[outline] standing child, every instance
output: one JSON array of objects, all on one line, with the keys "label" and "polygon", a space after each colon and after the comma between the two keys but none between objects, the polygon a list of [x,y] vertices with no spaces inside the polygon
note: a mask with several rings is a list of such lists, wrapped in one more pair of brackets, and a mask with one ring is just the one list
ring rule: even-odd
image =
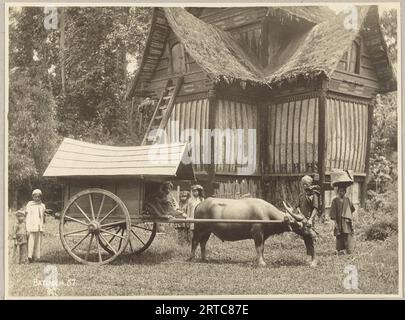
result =
[{"label": "standing child", "polygon": [[26,227],[25,215],[25,211],[18,210],[16,213],[16,222],[13,228],[13,238],[15,251],[18,258],[18,264],[24,264],[28,262],[28,254],[27,249],[28,235]]},{"label": "standing child", "polygon": [[[199,203],[201,203],[204,199],[203,194],[204,188],[200,185],[194,185],[192,186],[191,187],[191,196],[188,202],[187,212],[188,218],[194,218],[194,213],[195,209]],[[194,228],[194,224],[190,222],[189,227],[189,231],[188,242],[192,241]]]},{"label": "standing child", "polygon": [[[180,244],[182,244],[186,242],[188,242],[188,232],[189,228],[188,224],[184,223],[178,223],[177,222],[176,227],[178,234],[178,240]],[[180,194],[179,210],[183,213],[183,217],[187,217],[187,213],[188,201],[190,197],[190,193],[187,191],[182,191]]]},{"label": "standing child", "polygon": [[344,253],[344,249],[348,255],[353,252],[353,234],[354,234],[352,221],[353,219],[353,213],[355,212],[355,208],[350,200],[346,195],[346,186],[338,186],[338,196],[333,199],[331,206],[330,215],[331,219],[335,221],[334,234],[336,237],[336,253],[339,254]]},{"label": "standing child", "polygon": [[37,189],[32,192],[32,196],[33,200],[28,202],[26,208],[26,222],[27,230],[29,234],[28,239],[28,261],[30,262],[40,259],[41,244],[42,238],[42,234],[44,231],[44,222],[45,206],[41,200],[42,194],[41,190]]}]

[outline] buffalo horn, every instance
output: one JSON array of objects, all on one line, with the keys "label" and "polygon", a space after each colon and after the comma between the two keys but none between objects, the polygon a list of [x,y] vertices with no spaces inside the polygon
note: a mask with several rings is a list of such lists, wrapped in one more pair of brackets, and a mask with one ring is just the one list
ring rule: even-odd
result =
[{"label": "buffalo horn", "polygon": [[283,202],[283,203],[289,215],[291,215],[295,220],[299,222],[303,220],[304,218],[305,217],[301,214],[295,214],[293,209],[289,204],[284,201]]}]

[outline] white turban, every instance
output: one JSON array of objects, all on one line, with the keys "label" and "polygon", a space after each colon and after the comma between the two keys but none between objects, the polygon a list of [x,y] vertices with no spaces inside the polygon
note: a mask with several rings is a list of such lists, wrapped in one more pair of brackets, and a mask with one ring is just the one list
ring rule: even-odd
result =
[{"label": "white turban", "polygon": [[36,194],[41,195],[42,195],[42,193],[40,189],[35,189],[34,191],[33,189],[32,196]]},{"label": "white turban", "polygon": [[301,180],[302,183],[312,184],[313,180],[313,178],[307,175],[305,175]]}]

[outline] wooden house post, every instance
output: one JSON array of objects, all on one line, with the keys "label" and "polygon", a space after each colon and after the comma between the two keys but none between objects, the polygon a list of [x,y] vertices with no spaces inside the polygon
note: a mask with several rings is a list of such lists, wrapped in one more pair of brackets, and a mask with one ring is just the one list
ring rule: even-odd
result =
[{"label": "wooden house post", "polygon": [[321,188],[322,205],[321,212],[325,212],[325,178],[326,166],[325,161],[327,146],[327,142],[326,135],[327,131],[326,124],[326,107],[327,103],[326,94],[326,81],[323,81],[319,96],[319,105],[318,112],[319,112],[318,116],[319,120],[318,124],[319,128],[318,133],[318,164],[319,184]]},{"label": "wooden house post", "polygon": [[266,103],[262,103],[258,102],[257,104],[259,109],[259,135],[260,161],[261,185],[262,195],[265,199],[264,189],[265,191],[265,175],[268,171],[268,163],[269,165],[268,154],[268,109]]},{"label": "wooden house post", "polygon": [[369,105],[368,103],[368,116],[367,121],[368,119],[367,140],[366,146],[365,163],[365,170],[366,176],[362,184],[361,189],[360,205],[364,208],[367,197],[367,186],[369,182],[370,177],[369,172],[370,163],[369,159],[370,157],[371,139],[373,127],[374,104],[370,103]]},{"label": "wooden house post", "polygon": [[210,196],[214,195],[214,190],[215,168],[215,138],[212,134],[212,132],[215,128],[215,118],[217,106],[217,97],[215,88],[208,91],[209,113],[209,118],[208,127],[210,131],[210,162],[207,169],[208,173],[208,186],[206,192],[206,196]]}]

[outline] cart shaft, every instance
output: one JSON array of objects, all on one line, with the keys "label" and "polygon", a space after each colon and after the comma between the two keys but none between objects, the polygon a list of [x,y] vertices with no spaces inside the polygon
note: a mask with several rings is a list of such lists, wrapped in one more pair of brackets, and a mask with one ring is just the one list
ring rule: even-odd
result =
[{"label": "cart shaft", "polygon": [[250,224],[277,224],[282,223],[285,221],[283,220],[256,220],[234,219],[194,219],[190,218],[184,219],[175,219],[177,218],[170,219],[154,218],[150,217],[152,218],[143,218],[139,219],[145,222],[168,223],[223,223],[227,223]]}]

